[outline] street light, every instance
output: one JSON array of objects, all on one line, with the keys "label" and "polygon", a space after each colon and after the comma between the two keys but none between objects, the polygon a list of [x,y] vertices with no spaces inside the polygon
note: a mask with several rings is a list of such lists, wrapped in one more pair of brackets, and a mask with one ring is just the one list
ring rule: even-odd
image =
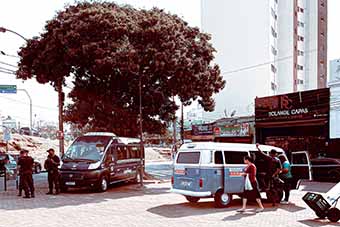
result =
[{"label": "street light", "polygon": [[9,32],[14,34],[22,38],[23,39],[27,42],[28,42],[28,39],[23,36],[20,34],[12,30],[2,27],[0,27],[0,32],[5,33],[5,32]]}]

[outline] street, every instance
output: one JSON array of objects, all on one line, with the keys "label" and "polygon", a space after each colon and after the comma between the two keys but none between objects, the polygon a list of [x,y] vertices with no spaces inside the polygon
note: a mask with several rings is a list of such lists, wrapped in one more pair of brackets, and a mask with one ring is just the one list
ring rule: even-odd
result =
[{"label": "street", "polygon": [[266,202],[264,213],[254,214],[255,204],[250,204],[246,213],[240,214],[235,211],[241,207],[241,200],[235,196],[231,206],[225,209],[214,208],[213,199],[202,199],[198,204],[189,204],[183,196],[169,193],[170,182],[147,181],[144,188],[134,184],[120,184],[112,185],[106,193],[98,193],[87,190],[72,190],[68,193],[57,196],[50,196],[44,195],[47,191],[46,173],[35,175],[35,181],[37,188],[36,198],[27,200],[17,197],[13,186],[6,192],[0,192],[0,211],[1,227],[34,226],[106,226],[295,226],[340,226],[340,224],[331,224],[325,220],[318,220],[311,209],[306,206],[301,198],[308,191],[325,192],[334,184],[312,182],[303,184],[298,191],[293,191],[291,197],[292,205],[280,205],[274,208]]}]

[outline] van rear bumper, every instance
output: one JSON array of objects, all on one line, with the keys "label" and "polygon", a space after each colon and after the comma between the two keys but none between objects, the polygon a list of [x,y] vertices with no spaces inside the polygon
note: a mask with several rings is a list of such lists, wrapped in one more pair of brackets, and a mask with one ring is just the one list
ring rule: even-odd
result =
[{"label": "van rear bumper", "polygon": [[212,195],[212,193],[208,191],[204,192],[198,192],[185,190],[175,189],[172,188],[170,191],[172,193],[180,194],[182,195],[196,197],[211,197]]}]

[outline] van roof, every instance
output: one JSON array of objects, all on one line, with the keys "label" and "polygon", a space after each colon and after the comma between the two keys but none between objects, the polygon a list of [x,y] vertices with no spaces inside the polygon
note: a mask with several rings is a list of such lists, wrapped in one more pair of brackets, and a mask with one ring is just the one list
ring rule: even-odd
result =
[{"label": "van roof", "polygon": [[[192,149],[199,150],[214,150],[218,149],[225,150],[234,151],[232,150],[238,151],[242,150],[243,151],[256,151],[256,145],[254,144],[231,143],[210,142],[192,142],[194,143],[189,143],[183,144],[180,148],[180,150]],[[274,149],[278,152],[284,152],[284,150],[280,148],[268,145],[260,145],[260,149],[263,151],[268,152],[273,149]]]}]

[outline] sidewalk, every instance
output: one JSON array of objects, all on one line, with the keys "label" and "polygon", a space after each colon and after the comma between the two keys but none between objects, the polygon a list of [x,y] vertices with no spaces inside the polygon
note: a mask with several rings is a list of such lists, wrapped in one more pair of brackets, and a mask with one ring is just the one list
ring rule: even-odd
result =
[{"label": "sidewalk", "polygon": [[27,200],[16,197],[16,191],[0,192],[0,227],[28,226],[32,227],[51,226],[66,227],[111,226],[148,226],[152,227],[171,226],[206,226],[254,226],[268,227],[272,226],[279,227],[283,226],[296,227],[340,226],[340,223],[332,224],[326,221],[316,219],[314,213],[304,203],[301,198],[307,191],[326,191],[332,184],[310,183],[304,184],[299,191],[292,191],[291,205],[280,205],[274,208],[269,204],[265,204],[265,212],[256,214],[252,210],[256,208],[255,204],[250,204],[249,211],[244,214],[240,214],[235,211],[241,207],[241,200],[236,196],[230,207],[225,209],[215,209],[212,199],[202,199],[198,204],[189,204],[183,196],[169,193],[170,183],[154,183],[148,182],[142,189],[139,185],[131,184],[120,184],[112,186],[106,193],[96,193],[86,190],[78,190],[57,196],[45,196],[47,182],[44,174],[35,175],[37,186],[36,198]]}]

